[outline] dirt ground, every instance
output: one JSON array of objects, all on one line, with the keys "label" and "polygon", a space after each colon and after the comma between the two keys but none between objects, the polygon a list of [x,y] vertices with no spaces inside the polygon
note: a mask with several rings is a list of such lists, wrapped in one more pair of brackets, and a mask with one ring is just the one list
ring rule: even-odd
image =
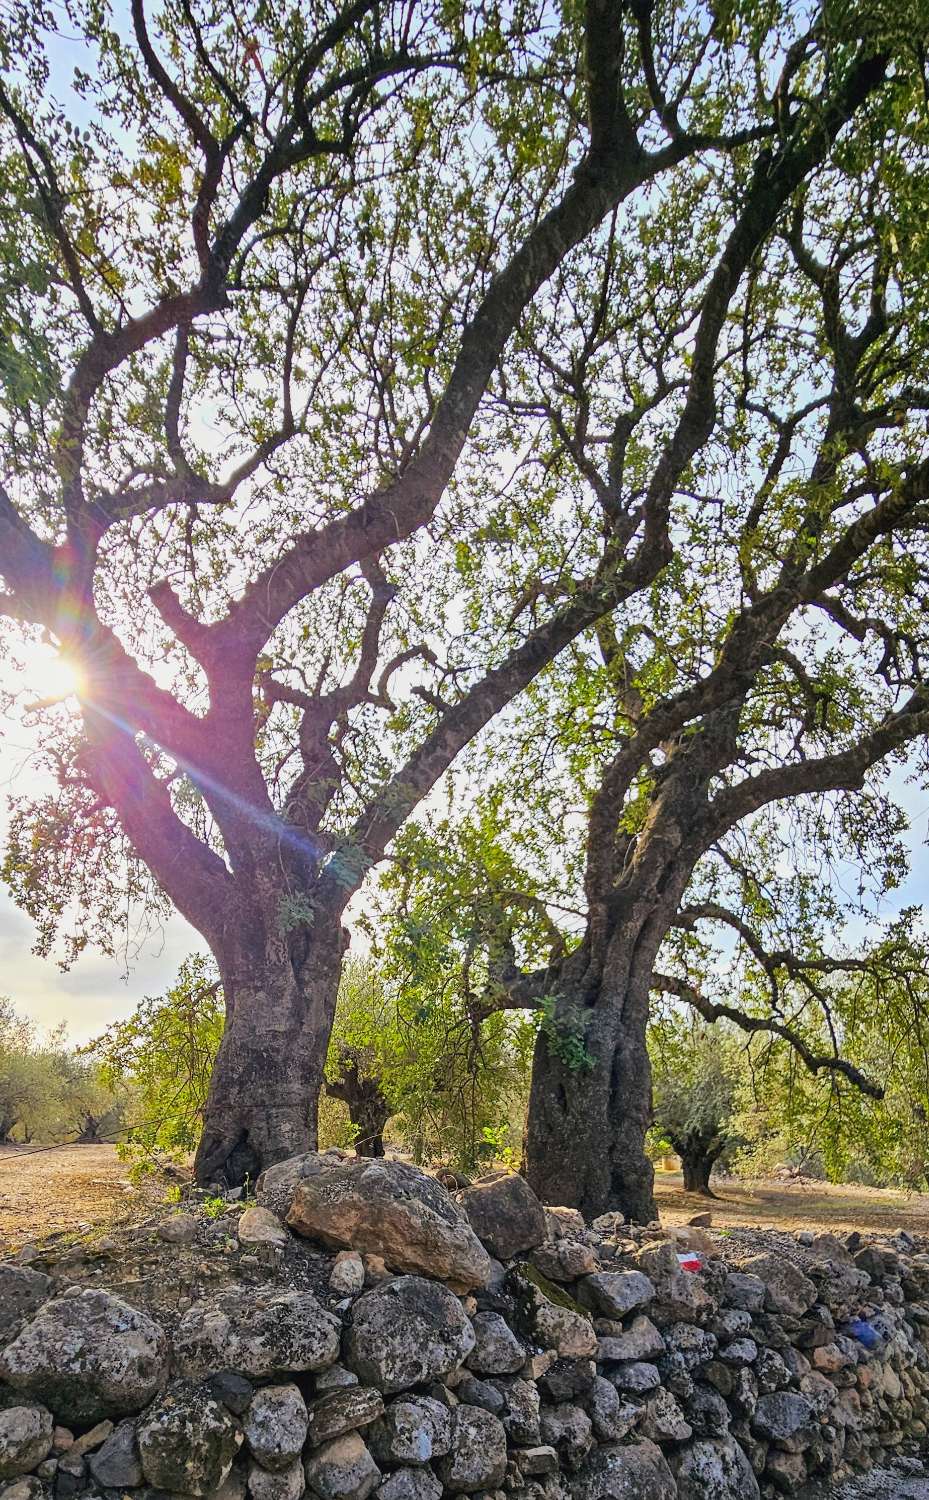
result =
[{"label": "dirt ground", "polygon": [[929,1234],[929,1194],[909,1194],[903,1191],[809,1181],[793,1182],[769,1181],[746,1182],[728,1178],[713,1182],[714,1200],[684,1192],[680,1174],[656,1174],[656,1197],[662,1221],[669,1224],[685,1224],[695,1213],[710,1211],[714,1228],[724,1229],[744,1226],[758,1229],[858,1231],[889,1233],[901,1227],[915,1234]]},{"label": "dirt ground", "polygon": [[[103,1230],[143,1216],[164,1202],[165,1185],[153,1181],[137,1189],[129,1180],[126,1167],[112,1145],[67,1147],[38,1151],[33,1148],[0,1147],[0,1254],[18,1250],[24,1243]],[[656,1194],[663,1223],[683,1224],[697,1212],[711,1211],[714,1229],[851,1230],[890,1232],[903,1227],[914,1233],[929,1234],[929,1195],[911,1195],[898,1191],[811,1182],[743,1182],[727,1178],[714,1185],[714,1201],[684,1192],[679,1174],[656,1175]]]},{"label": "dirt ground", "polygon": [[85,1234],[144,1214],[154,1195],[163,1199],[164,1187],[136,1189],[128,1180],[126,1164],[120,1161],[113,1146],[72,1146],[38,1151],[34,1148],[0,1147],[0,1254],[20,1248],[24,1243],[59,1235]]}]

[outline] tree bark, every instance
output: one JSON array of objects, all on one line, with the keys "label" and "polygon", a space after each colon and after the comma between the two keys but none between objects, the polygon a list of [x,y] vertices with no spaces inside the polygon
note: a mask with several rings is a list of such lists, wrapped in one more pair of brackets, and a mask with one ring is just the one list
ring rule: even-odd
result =
[{"label": "tree bark", "polygon": [[329,942],[310,943],[298,964],[286,954],[265,960],[219,956],[226,1010],[226,1026],[213,1070],[194,1169],[197,1182],[233,1186],[253,1181],[266,1166],[317,1147],[317,1105],[337,995],[341,964],[341,948]]},{"label": "tree bark", "polygon": [[382,1158],[385,1154],[383,1131],[392,1112],[377,1078],[366,1076],[362,1073],[357,1059],[344,1049],[340,1059],[341,1073],[340,1079],[326,1083],[326,1091],[332,1097],[342,1100],[347,1105],[350,1121],[358,1129],[354,1147],[357,1155],[372,1158]]},{"label": "tree bark", "polygon": [[715,1162],[715,1156],[705,1151],[701,1146],[697,1145],[678,1152],[681,1156],[685,1191],[712,1198],[716,1196],[710,1188],[710,1178]]},{"label": "tree bark", "polygon": [[[559,997],[551,1024],[541,1030],[534,1055],[526,1139],[526,1178],[543,1202],[577,1208],[588,1220],[617,1209],[635,1223],[649,1223],[657,1217],[653,1191],[654,1171],[645,1151],[645,1139],[651,1123],[651,1072],[646,1043],[649,996],[645,970],[651,971],[650,951],[629,962],[623,952],[625,933],[613,940],[607,965],[592,986],[588,973],[586,1006],[568,992]],[[575,1028],[583,1024],[586,1060],[580,1067],[566,1059],[566,1042],[579,1039]]]}]

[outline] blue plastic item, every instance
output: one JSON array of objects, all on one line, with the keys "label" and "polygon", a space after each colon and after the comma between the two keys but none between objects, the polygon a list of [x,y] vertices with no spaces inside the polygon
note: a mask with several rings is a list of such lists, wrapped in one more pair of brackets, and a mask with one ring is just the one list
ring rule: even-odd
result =
[{"label": "blue plastic item", "polygon": [[875,1348],[880,1341],[880,1335],[870,1322],[860,1319],[854,1319],[849,1322],[844,1330],[850,1336],[854,1338],[869,1350]]}]

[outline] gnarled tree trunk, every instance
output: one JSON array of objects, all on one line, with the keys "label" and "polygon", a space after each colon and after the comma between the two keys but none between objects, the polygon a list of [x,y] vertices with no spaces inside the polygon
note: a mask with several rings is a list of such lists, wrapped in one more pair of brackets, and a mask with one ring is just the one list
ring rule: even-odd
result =
[{"label": "gnarled tree trunk", "polygon": [[339,1058],[340,1078],[326,1082],[326,1092],[347,1105],[350,1121],[357,1131],[354,1147],[357,1155],[372,1158],[382,1158],[385,1154],[383,1131],[391,1114],[391,1110],[378,1079],[363,1073],[361,1063],[351,1048],[342,1047]]},{"label": "gnarled tree trunk", "polygon": [[683,1181],[685,1191],[712,1198],[716,1197],[710,1187],[710,1180],[713,1168],[722,1148],[709,1145],[704,1138],[697,1137],[679,1141],[672,1138],[672,1145],[682,1161]]},{"label": "gnarled tree trunk", "polygon": [[[649,935],[642,942],[624,925],[611,938],[602,970],[592,973],[588,964],[582,992],[566,990],[559,996],[551,1022],[540,1031],[533,1063],[526,1142],[526,1176],[543,1201],[577,1208],[588,1220],[615,1209],[637,1223],[648,1223],[657,1216],[653,1192],[654,1171],[644,1149],[652,1117],[650,1064],[645,1044],[654,943]],[[577,1048],[582,1042],[585,1057],[578,1063]]]},{"label": "gnarled tree trunk", "polygon": [[220,955],[220,969],[226,1006],[226,1029],[215,1061],[195,1165],[197,1181],[234,1186],[253,1181],[266,1166],[317,1147],[317,1105],[336,1000],[341,967],[341,943],[330,940],[310,941],[298,963],[285,953],[261,959],[261,954]]}]

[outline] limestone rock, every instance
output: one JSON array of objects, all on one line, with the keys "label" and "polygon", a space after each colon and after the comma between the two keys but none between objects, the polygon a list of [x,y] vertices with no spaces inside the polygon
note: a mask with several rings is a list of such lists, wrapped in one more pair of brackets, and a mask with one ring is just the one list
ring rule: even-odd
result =
[{"label": "limestone rock", "polygon": [[253,1377],[322,1369],[336,1361],[339,1351],[341,1326],[339,1320],[321,1306],[310,1292],[235,1289],[195,1304],[182,1317],[174,1339],[176,1365],[184,1375],[197,1379],[216,1370],[231,1369]]},{"label": "limestone rock", "polygon": [[300,1500],[305,1488],[305,1477],[302,1460],[298,1457],[281,1469],[271,1472],[253,1460],[249,1465],[247,1476],[247,1489],[253,1500]]},{"label": "limestone rock", "polygon": [[90,1456],[89,1467],[94,1480],[101,1488],[122,1489],[143,1485],[144,1479],[138,1448],[134,1423],[126,1420],[116,1428],[99,1449]]},{"label": "limestone rock", "polygon": [[631,1324],[619,1335],[600,1335],[598,1347],[598,1359],[604,1362],[654,1359],[664,1354],[665,1344],[662,1335],[648,1317],[641,1315],[632,1320]]},{"label": "limestone rock", "polygon": [[379,1484],[382,1475],[364,1442],[357,1432],[352,1432],[323,1445],[305,1461],[305,1474],[307,1486],[322,1500],[365,1500]]},{"label": "limestone rock", "polygon": [[365,1266],[361,1255],[355,1251],[342,1251],[336,1256],[329,1280],[330,1289],[336,1296],[353,1296],[363,1291],[365,1280]]},{"label": "limestone rock", "polygon": [[445,1489],[453,1494],[498,1488],[505,1476],[507,1454],[505,1429],[497,1418],[480,1408],[461,1404],[452,1411],[452,1442],[449,1454],[440,1460],[438,1467]]},{"label": "limestone rock", "polygon": [[367,1425],[380,1417],[384,1409],[383,1399],[379,1391],[369,1386],[361,1386],[355,1377],[355,1384],[325,1392],[312,1403],[309,1413],[309,1438],[311,1445],[315,1446]]},{"label": "limestone rock", "polygon": [[545,1210],[523,1176],[513,1173],[506,1173],[479,1182],[464,1190],[459,1196],[459,1201],[475,1233],[490,1253],[501,1261],[507,1261],[542,1244],[547,1234]]},{"label": "limestone rock", "polygon": [[148,1408],[138,1424],[138,1445],[144,1477],[152,1487],[188,1495],[205,1496],[216,1490],[226,1479],[243,1437],[229,1411],[212,1397],[207,1387],[190,1381],[179,1380],[172,1383]]},{"label": "limestone rock", "polygon": [[765,1284],[765,1304],[770,1310],[800,1318],[816,1301],[817,1294],[815,1284],[790,1262],[785,1257],[772,1254],[760,1254],[742,1262],[742,1272],[759,1277]]},{"label": "limestone rock", "polygon": [[449,1409],[428,1395],[396,1400],[387,1406],[381,1419],[374,1423],[366,1436],[377,1463],[412,1465],[424,1464],[449,1453],[452,1441],[451,1415]]},{"label": "limestone rock", "polygon": [[286,1228],[279,1218],[268,1209],[259,1205],[247,1208],[239,1217],[237,1231],[240,1244],[247,1247],[270,1247],[274,1249],[284,1249],[289,1242],[290,1237]]},{"label": "limestone rock", "polygon": [[441,1484],[430,1468],[424,1466],[414,1467],[405,1466],[397,1469],[380,1485],[377,1491],[377,1500],[440,1500],[442,1489]]},{"label": "limestone rock", "polygon": [[210,1376],[207,1382],[211,1394],[237,1416],[242,1416],[248,1408],[254,1394],[254,1384],[243,1376],[232,1370],[221,1370]]},{"label": "limestone rock", "polygon": [[421,1277],[405,1276],[383,1284],[364,1294],[353,1306],[353,1320],[345,1339],[345,1362],[364,1380],[389,1395],[447,1375],[461,1364],[474,1347],[475,1334],[458,1298],[446,1287]]},{"label": "limestone rock", "polygon": [[2,1264],[0,1268],[0,1344],[11,1338],[23,1323],[31,1319],[51,1294],[52,1285],[50,1277],[25,1267]]},{"label": "limestone rock", "polygon": [[572,1403],[563,1403],[554,1407],[544,1408],[541,1413],[540,1427],[543,1444],[554,1447],[563,1465],[572,1470],[579,1468],[594,1442],[591,1420],[583,1409]]},{"label": "limestone rock", "polygon": [[636,1361],[626,1364],[618,1365],[610,1377],[617,1390],[631,1394],[642,1394],[659,1386],[660,1376],[657,1368],[652,1362]]},{"label": "limestone rock", "polygon": [[693,1429],[687,1421],[678,1401],[671,1392],[663,1388],[658,1388],[647,1400],[639,1429],[644,1436],[658,1443],[685,1441],[692,1436]]},{"label": "limestone rock", "polygon": [[167,1341],[161,1325],[104,1291],[71,1289],[45,1305],[0,1355],[0,1376],[17,1390],[26,1392],[46,1404],[60,1421],[88,1425],[106,1417],[138,1412],[163,1384],[167,1376]]},{"label": "limestone rock", "polygon": [[750,1273],[737,1271],[726,1274],[723,1286],[724,1301],[732,1308],[753,1312],[761,1309],[765,1300],[765,1283],[760,1276]]},{"label": "limestone rock", "polygon": [[567,1480],[566,1489],[572,1500],[677,1500],[678,1492],[673,1475],[659,1447],[647,1440],[629,1445],[605,1445],[595,1449],[577,1474]]},{"label": "limestone rock", "polygon": [[200,1226],[198,1219],[194,1215],[181,1213],[172,1216],[159,1223],[156,1230],[158,1237],[166,1243],[178,1245],[190,1245],[197,1239]]},{"label": "limestone rock", "polygon": [[584,1242],[568,1238],[560,1238],[547,1241],[533,1249],[531,1257],[533,1263],[543,1275],[556,1282],[571,1282],[580,1277],[596,1273],[599,1269],[599,1259],[595,1250]]},{"label": "limestone rock", "polygon": [[460,1290],[487,1285],[491,1274],[490,1259],[461,1211],[438,1182],[412,1166],[396,1161],[359,1159],[343,1162],[316,1156],[319,1169],[296,1180],[286,1221],[295,1232],[335,1249],[353,1249],[382,1257],[388,1266],[399,1272],[422,1273],[446,1281]]},{"label": "limestone rock", "polygon": [[527,1353],[502,1316],[494,1311],[476,1312],[472,1319],[476,1342],[467,1360],[468,1367],[480,1374],[502,1374],[515,1373],[522,1367]]},{"label": "limestone rock", "polygon": [[243,1425],[246,1439],[252,1455],[264,1468],[274,1471],[285,1469],[300,1455],[307,1437],[308,1427],[307,1407],[297,1385],[289,1384],[264,1387],[256,1392],[244,1416]]},{"label": "limestone rock", "polygon": [[29,1472],[46,1458],[51,1449],[54,1423],[51,1412],[38,1403],[26,1405],[15,1405],[0,1411],[0,1480],[8,1480]]},{"label": "limestone rock", "polygon": [[597,1440],[606,1443],[619,1441],[627,1435],[636,1424],[640,1416],[639,1407],[622,1399],[613,1384],[602,1376],[596,1376],[585,1402]]},{"label": "limestone rock", "polygon": [[570,1358],[586,1358],[596,1353],[598,1340],[591,1321],[572,1299],[524,1263],[508,1272],[507,1283],[516,1298],[518,1320],[522,1330],[545,1349],[553,1350],[558,1356]]},{"label": "limestone rock", "polygon": [[672,1461],[677,1482],[679,1500],[705,1500],[709,1495],[715,1500],[759,1500],[760,1492],[757,1480],[748,1458],[740,1446],[731,1438],[698,1441],[688,1446],[679,1457]]},{"label": "limestone rock", "polygon": [[584,1277],[578,1288],[578,1299],[583,1305],[608,1318],[621,1319],[633,1310],[654,1300],[656,1293],[655,1287],[649,1276],[640,1271],[632,1270],[623,1272],[600,1272]]},{"label": "limestone rock", "polygon": [[814,1418],[813,1406],[806,1397],[792,1391],[780,1391],[760,1396],[752,1417],[752,1427],[757,1434],[770,1440],[783,1441],[793,1438],[803,1429],[809,1426]]},{"label": "limestone rock", "polygon": [[539,1444],[540,1438],[540,1395],[537,1385],[527,1379],[517,1378],[499,1378],[491,1382],[504,1398],[504,1409],[501,1416],[505,1431],[512,1442],[523,1445]]}]

